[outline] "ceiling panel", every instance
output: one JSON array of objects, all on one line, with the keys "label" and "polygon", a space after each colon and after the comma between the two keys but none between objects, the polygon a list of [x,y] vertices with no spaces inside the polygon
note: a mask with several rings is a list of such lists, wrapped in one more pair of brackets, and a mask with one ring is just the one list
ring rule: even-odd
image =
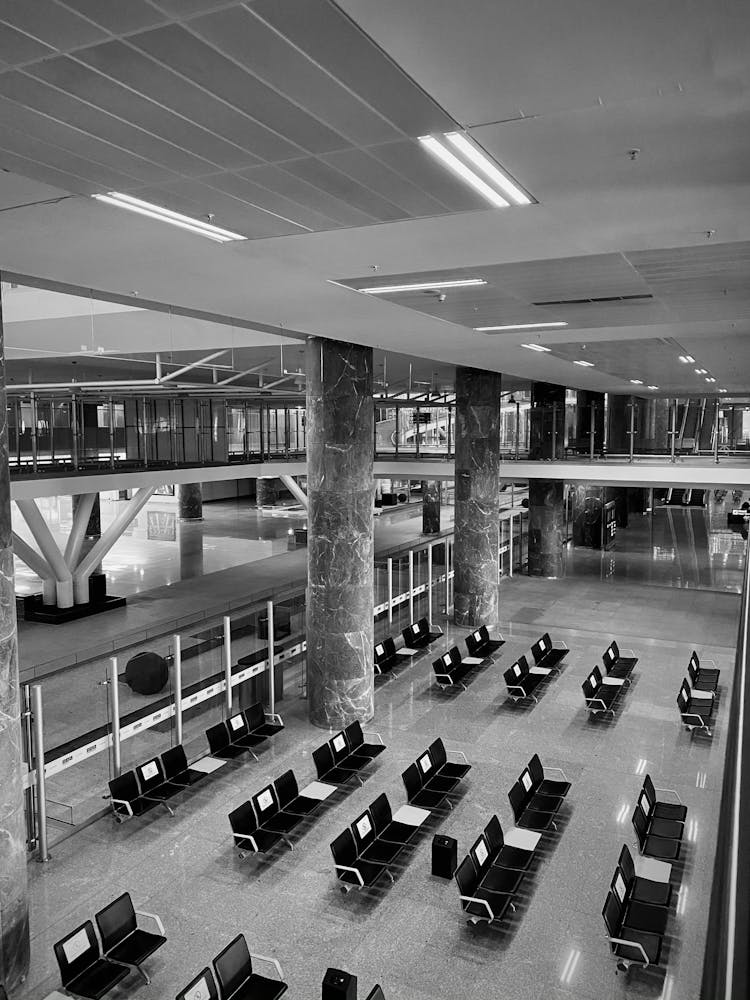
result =
[{"label": "ceiling panel", "polygon": [[185,18],[194,15],[210,11],[217,8],[227,6],[227,0],[151,0],[156,7],[170,14],[177,18]]},{"label": "ceiling panel", "polygon": [[132,123],[201,158],[207,163],[230,169],[238,169],[259,162],[253,155],[196,126],[184,118],[177,116],[74,60],[67,57],[49,59],[26,70],[31,75],[119,118],[123,121]]},{"label": "ceiling panel", "polygon": [[283,165],[284,170],[334,196],[382,221],[391,221],[407,217],[406,212],[318,159],[307,158],[288,162]]},{"label": "ceiling panel", "polygon": [[141,30],[162,23],[166,20],[166,15],[160,13],[145,0],[64,0],[64,6],[73,10],[88,18],[109,32],[116,34]]},{"label": "ceiling panel", "polygon": [[83,45],[91,44],[107,36],[101,29],[72,11],[50,0],[0,0],[0,19],[33,37],[59,50],[67,50]]},{"label": "ceiling panel", "polygon": [[415,136],[435,131],[447,131],[454,127],[454,121],[423,91],[338,7],[327,0],[255,0],[252,9],[384,116],[408,135]]},{"label": "ceiling panel", "polygon": [[252,204],[298,223],[313,230],[321,230],[337,228],[339,224],[329,217],[297,202],[264,188],[245,177],[230,173],[224,173],[202,178],[202,182],[209,187],[226,193],[247,203]]},{"label": "ceiling panel", "polygon": [[365,150],[353,149],[330,154],[322,158],[330,165],[404,210],[406,214],[416,217],[442,214],[445,210],[443,206],[422,189],[371,156]]},{"label": "ceiling panel", "polygon": [[459,212],[477,210],[487,210],[488,204],[484,198],[445,169],[415,141],[410,139],[369,147],[368,153],[408,179],[419,188],[428,192],[451,212]]},{"label": "ceiling panel", "polygon": [[8,66],[12,66],[49,55],[54,53],[54,49],[6,24],[0,23],[0,60]]},{"label": "ceiling panel", "polygon": [[0,93],[23,105],[40,111],[111,143],[134,152],[179,173],[183,173],[189,176],[209,172],[210,164],[168,142],[157,136],[130,125],[96,108],[20,72],[0,73]]},{"label": "ceiling panel", "polygon": [[343,227],[352,227],[372,224],[377,218],[358,209],[284,170],[280,166],[268,165],[249,169],[242,172],[242,176],[274,192],[312,208],[334,219]]},{"label": "ceiling panel", "polygon": [[190,22],[189,29],[214,45],[254,74],[353,142],[364,145],[390,140],[399,137],[398,131],[380,116],[248,10],[244,7],[227,9]]},{"label": "ceiling panel", "polygon": [[178,25],[172,25],[129,38],[131,43],[192,80],[238,109],[270,127],[309,152],[320,153],[342,148],[349,144],[345,139],[228,59]]},{"label": "ceiling panel", "polygon": [[67,194],[88,195],[100,190],[100,185],[84,180],[79,177],[59,169],[19,155],[9,151],[0,149],[0,171],[11,171],[20,175],[60,189]]}]

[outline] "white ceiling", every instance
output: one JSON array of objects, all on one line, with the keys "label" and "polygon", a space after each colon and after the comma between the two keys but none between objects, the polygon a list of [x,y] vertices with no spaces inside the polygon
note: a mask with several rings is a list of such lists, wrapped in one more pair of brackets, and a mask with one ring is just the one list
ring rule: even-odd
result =
[{"label": "white ceiling", "polygon": [[[697,255],[685,287],[678,289],[651,270],[646,280],[671,308],[587,326],[582,318],[543,342],[566,344],[642,340],[643,367],[649,368],[649,346],[670,337],[697,356],[712,350],[708,337],[725,346],[714,355],[732,392],[750,391],[750,317],[739,289],[730,315],[721,290],[745,281],[740,243],[750,240],[750,5],[728,0],[708,5],[701,0],[572,0],[564,5],[554,0],[378,0],[259,0],[255,3],[74,0],[0,1],[0,169],[0,241],[0,269],[142,298],[424,357],[445,365],[467,364],[596,390],[631,391],[613,360],[611,370],[581,369],[562,356],[537,355],[519,346],[529,335],[484,336],[458,321],[348,291],[327,280],[573,259],[579,274],[591,255],[591,295],[607,294],[594,266],[600,255],[643,255],[641,275],[670,248],[712,248],[708,257]],[[417,151],[413,136],[454,121],[465,128],[539,200],[528,208],[486,209]],[[221,246],[96,203],[85,196],[116,183],[181,210],[201,215],[216,210],[220,222],[253,237],[248,242]],[[672,392],[696,390],[676,361]],[[565,286],[550,283],[550,298],[572,297]],[[236,330],[236,344],[253,342],[254,331]],[[255,47],[249,25],[274,48]],[[217,70],[206,79],[197,51]],[[342,11],[371,37],[363,39]],[[689,310],[673,306],[693,296]],[[295,152],[280,148],[294,136]]]}]

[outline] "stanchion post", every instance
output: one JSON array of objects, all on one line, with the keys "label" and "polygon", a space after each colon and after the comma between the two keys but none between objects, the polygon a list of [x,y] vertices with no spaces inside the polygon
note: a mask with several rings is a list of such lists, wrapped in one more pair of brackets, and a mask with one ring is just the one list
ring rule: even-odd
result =
[{"label": "stanchion post", "polygon": [[408,597],[409,611],[409,619],[410,623],[414,621],[414,553],[412,549],[410,549],[408,555],[408,583],[409,593]]},{"label": "stanchion post", "polygon": [[445,542],[445,609],[446,617],[448,617],[450,612],[450,580],[449,557],[449,539],[446,535]]},{"label": "stanchion post", "polygon": [[427,587],[428,609],[428,621],[432,623],[432,579],[433,571],[432,548],[432,542],[429,542],[427,548]]},{"label": "stanchion post", "polygon": [[267,607],[268,664],[269,678],[268,686],[269,696],[269,709],[271,714],[275,714],[275,663],[274,640],[274,605],[272,600],[267,600]]},{"label": "stanchion post", "polygon": [[40,684],[32,684],[31,688],[36,786],[36,807],[38,862],[46,862],[50,860],[47,835],[46,785],[45,766],[42,693],[42,688]]},{"label": "stanchion post", "polygon": [[174,676],[173,680],[175,715],[175,739],[176,745],[181,745],[183,741],[182,689],[182,669],[181,646],[181,636],[176,633],[173,636],[174,660]]},{"label": "stanchion post", "polygon": [[232,656],[231,649],[231,617],[227,615],[223,618],[224,633],[223,638],[224,672],[226,689],[225,692],[225,698],[227,714],[231,716],[233,701],[231,679]]},{"label": "stanchion post", "polygon": [[393,561],[392,557],[388,557],[387,562],[387,591],[388,613],[388,621],[390,627],[392,625],[393,615]]},{"label": "stanchion post", "polygon": [[114,656],[110,658],[108,683],[111,717],[112,743],[112,768],[114,777],[119,777],[121,773],[120,717],[118,667],[118,658]]}]

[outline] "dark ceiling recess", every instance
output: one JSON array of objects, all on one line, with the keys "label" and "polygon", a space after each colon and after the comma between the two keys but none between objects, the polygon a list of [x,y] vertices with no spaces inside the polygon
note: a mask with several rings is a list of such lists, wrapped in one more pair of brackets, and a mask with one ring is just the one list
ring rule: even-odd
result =
[{"label": "dark ceiling recess", "polygon": [[609,302],[613,302],[639,300],[648,300],[653,299],[653,294],[640,294],[620,295],[586,298],[558,300],[535,301],[531,305],[538,306],[553,306],[568,305],[597,304]]}]

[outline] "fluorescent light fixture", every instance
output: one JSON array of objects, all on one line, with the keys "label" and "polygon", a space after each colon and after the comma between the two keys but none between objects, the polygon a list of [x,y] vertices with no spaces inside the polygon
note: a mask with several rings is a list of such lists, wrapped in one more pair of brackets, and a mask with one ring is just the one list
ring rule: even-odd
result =
[{"label": "fluorescent light fixture", "polygon": [[486,279],[478,278],[438,280],[428,282],[420,282],[370,287],[355,289],[365,294],[389,294],[401,292],[417,291],[448,288],[456,288],[487,285]]},{"label": "fluorescent light fixture", "polygon": [[643,385],[643,381],[638,379],[630,379],[630,383],[633,384],[639,385]]},{"label": "fluorescent light fixture", "polygon": [[584,367],[594,367],[594,363],[588,361],[582,360],[574,360],[574,364]]},{"label": "fluorescent light fixture", "polygon": [[717,390],[720,393],[726,393],[729,391],[725,388],[721,388]]},{"label": "fluorescent light fixture", "polygon": [[538,352],[550,352],[551,349],[540,344],[527,343],[520,346],[530,350]]},{"label": "fluorescent light fixture", "polygon": [[703,374],[703,375],[707,374],[707,370],[703,368],[696,368],[694,370],[696,374]]},{"label": "fluorescent light fixture", "polygon": [[647,388],[651,390],[658,390],[659,388],[659,386],[655,385],[648,385]]},{"label": "fluorescent light fixture", "polygon": [[708,383],[715,383],[716,381],[717,380],[713,377],[706,377],[705,380]]},{"label": "fluorescent light fixture", "polygon": [[534,323],[488,326],[473,328],[479,332],[493,332],[508,331],[528,329],[542,329],[567,327],[567,322],[543,322],[541,323]]},{"label": "fluorescent light fixture", "polygon": [[531,199],[500,170],[483,152],[460,133],[445,133],[445,138],[505,194],[509,196],[517,205],[527,205],[531,203]]},{"label": "fluorescent light fixture", "polygon": [[491,187],[480,177],[433,136],[419,136],[420,143],[434,156],[440,160],[450,169],[481,194],[492,204],[497,207],[508,207],[510,203]]},{"label": "fluorescent light fixture", "polygon": [[679,361],[683,363],[694,363],[695,359],[689,355],[679,356]]},{"label": "fluorescent light fixture", "polygon": [[177,227],[220,243],[225,243],[245,240],[247,237],[172,211],[161,206],[155,205],[129,195],[116,192],[109,192],[105,194],[97,194],[91,195],[94,199]]}]

